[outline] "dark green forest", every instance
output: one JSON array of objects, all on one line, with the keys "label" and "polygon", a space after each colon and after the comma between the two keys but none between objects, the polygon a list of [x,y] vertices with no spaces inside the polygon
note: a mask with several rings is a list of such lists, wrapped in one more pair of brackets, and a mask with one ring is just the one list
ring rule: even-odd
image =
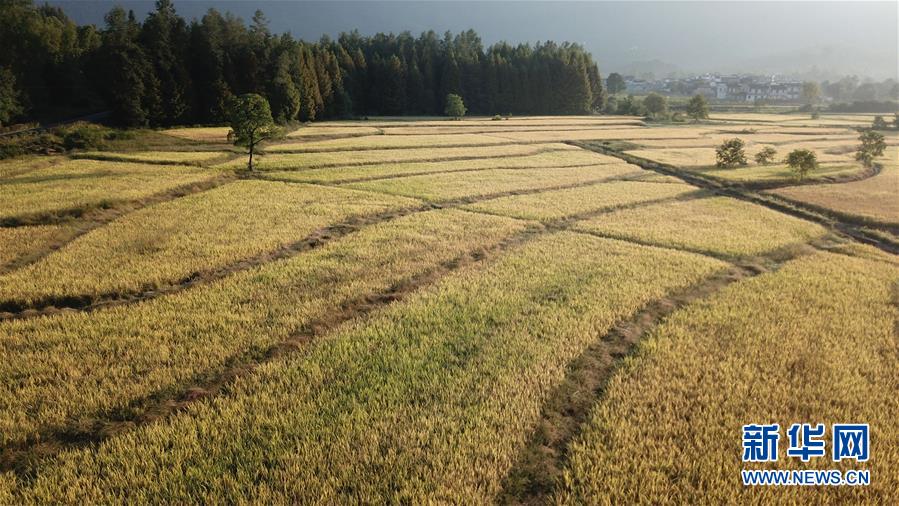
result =
[{"label": "dark green forest", "polygon": [[409,33],[363,36],[356,32],[310,42],[295,39],[289,34],[272,34],[262,11],[248,23],[228,13],[209,10],[201,19],[187,20],[179,16],[171,0],[160,0],[141,23],[133,13],[114,6],[105,16],[105,26],[78,26],[58,8],[35,4],[30,0],[0,0],[0,124],[33,119],[57,119],[81,112],[109,111],[111,121],[122,126],[158,126],[221,123],[230,96],[256,92],[269,99],[274,117],[281,122],[373,115],[435,115],[443,113],[445,97],[451,92],[462,96],[471,114],[579,114],[601,110],[604,96],[598,66],[580,44],[546,42],[533,45],[499,43],[485,48],[475,31],[440,35],[430,31],[415,37]]}]

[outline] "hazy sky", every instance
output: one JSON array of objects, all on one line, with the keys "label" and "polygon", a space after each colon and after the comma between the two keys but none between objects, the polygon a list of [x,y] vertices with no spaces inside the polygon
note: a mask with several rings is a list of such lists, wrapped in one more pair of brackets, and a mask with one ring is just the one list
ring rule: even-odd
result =
[{"label": "hazy sky", "polygon": [[[804,73],[816,68],[823,73],[856,74],[881,78],[897,77],[899,62],[899,1],[872,2],[739,2],[633,1],[629,2],[501,1],[292,1],[174,0],[178,13],[187,18],[200,17],[210,7],[232,12],[248,20],[257,7],[265,12],[275,32],[289,31],[301,39],[316,40],[322,35],[358,29],[363,33],[411,31],[414,35],[429,29],[437,31],[475,29],[487,44],[501,40],[516,42],[548,40],[582,42],[598,61],[603,73],[651,68],[660,73],[671,66],[684,72],[737,71]],[[55,0],[49,3],[63,7],[77,22],[102,24],[102,15],[116,2],[142,16],[154,6],[152,1]],[[660,61],[654,65],[632,65],[632,62]]]}]

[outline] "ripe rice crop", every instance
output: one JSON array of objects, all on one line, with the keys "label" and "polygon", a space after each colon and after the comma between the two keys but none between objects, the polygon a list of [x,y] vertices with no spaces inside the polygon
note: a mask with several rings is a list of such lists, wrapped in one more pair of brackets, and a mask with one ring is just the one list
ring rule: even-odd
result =
[{"label": "ripe rice crop", "polygon": [[[546,144],[483,146],[444,148],[419,148],[380,150],[365,150],[307,153],[276,153],[266,154],[256,159],[257,168],[265,170],[300,169],[386,163],[439,161],[451,159],[500,157],[532,155],[547,151],[578,150],[579,148],[567,144],[552,143]],[[246,167],[246,159],[240,158],[214,167],[225,169],[237,169]]]},{"label": "ripe rice crop", "polygon": [[16,492],[20,502],[66,500],[85,503],[109,502],[124,490],[137,502],[265,502],[382,503],[410,501],[483,504],[491,502],[538,418],[544,402],[565,375],[567,365],[590,344],[598,342],[617,320],[628,317],[648,302],[678,288],[690,285],[725,265],[712,259],[564,232],[535,240],[486,264],[467,267],[367,319],[346,326],[310,346],[309,350],[268,364],[236,383],[223,398],[197,403],[179,415],[123,435],[98,447],[65,453],[42,469],[32,485]]},{"label": "ripe rice crop", "polygon": [[288,133],[285,137],[292,138],[299,138],[323,136],[337,136],[368,135],[374,135],[382,133],[380,129],[369,126],[349,125],[329,124],[324,123],[320,124],[314,124],[298,128]]},{"label": "ripe rice crop", "polygon": [[622,163],[584,167],[505,170],[485,170],[457,173],[425,175],[351,183],[345,186],[354,188],[424,199],[430,201],[442,201],[514,191],[531,190],[591,182],[606,178],[640,174],[641,168]]},{"label": "ripe rice crop", "polygon": [[323,140],[313,140],[302,142],[289,142],[265,146],[265,151],[272,152],[287,151],[306,152],[358,150],[367,149],[390,149],[432,147],[474,146],[510,144],[509,140],[487,135],[464,134],[430,135],[379,135]]},{"label": "ripe rice crop", "polygon": [[335,183],[366,178],[377,178],[436,172],[482,169],[514,169],[560,167],[573,167],[589,165],[620,164],[620,159],[585,150],[559,150],[531,155],[434,162],[380,164],[291,171],[270,172],[265,175],[273,179],[306,182]]},{"label": "ripe rice crop", "polygon": [[[729,169],[706,169],[700,170],[703,174],[735,182],[748,182],[771,181],[787,183],[795,182],[795,175],[787,165],[781,164],[762,166],[754,165]],[[854,162],[844,162],[840,163],[824,163],[809,173],[806,179],[810,180],[828,177],[833,177],[855,175],[862,171],[863,167],[859,164]]]},{"label": "ripe rice crop", "polygon": [[89,160],[75,160],[57,164],[0,180],[0,193],[4,194],[0,206],[0,219],[58,213],[110,205],[120,202],[145,198],[160,192],[210,179],[217,175],[198,168]]},{"label": "ripe rice crop", "polygon": [[171,395],[224,369],[230,360],[247,361],[260,357],[265,349],[308,327],[312,322],[330,317],[340,307],[383,292],[458,256],[495,244],[527,227],[526,222],[453,210],[420,213],[377,224],[303,254],[238,273],[218,281],[145,302],[84,313],[73,313],[35,319],[0,322],[0,433],[0,444],[19,441],[49,428],[61,428],[74,421],[127,415],[145,406],[140,400],[152,395]]},{"label": "ripe rice crop", "polygon": [[18,157],[4,160],[0,160],[0,178],[5,178],[10,177],[43,167],[48,166],[63,160],[63,156],[27,156],[25,157]]},{"label": "ripe rice crop", "polygon": [[535,132],[513,132],[492,134],[499,138],[520,142],[554,142],[574,140],[614,140],[647,139],[691,138],[696,132],[690,132],[688,128],[675,128],[625,128],[581,130],[551,130]]},{"label": "ripe rice crop", "polygon": [[416,200],[343,189],[259,181],[241,180],[214,189],[139,210],[79,238],[62,249],[23,269],[0,277],[0,301],[14,300],[26,305],[42,299],[85,295],[89,296],[154,289],[174,283],[195,273],[215,270],[243,259],[274,250],[280,246],[301,240],[314,231],[350,217],[419,206]]},{"label": "ripe rice crop", "polygon": [[234,153],[210,151],[154,151],[120,152],[89,151],[74,155],[75,158],[116,161],[131,162],[166,163],[171,164],[200,164],[229,156],[234,156]]},{"label": "ripe rice crop", "polygon": [[541,221],[552,221],[580,214],[614,208],[618,206],[674,197],[684,196],[696,190],[691,185],[644,182],[618,181],[582,187],[523,195],[504,197],[488,200],[465,206],[465,208],[487,213]]},{"label": "ripe rice crop", "polygon": [[54,243],[57,239],[66,234],[68,227],[59,225],[41,225],[37,226],[27,226],[11,228],[0,228],[0,268],[16,260],[42,250]]},{"label": "ripe rice crop", "polygon": [[493,122],[493,124],[473,125],[454,125],[443,127],[432,127],[425,129],[415,126],[387,128],[383,129],[383,134],[390,135],[426,134],[430,135],[441,134],[468,133],[472,134],[483,133],[528,132],[544,132],[564,130],[569,131],[615,129],[638,128],[642,127],[642,122],[634,121],[600,124],[588,124],[580,125],[576,124],[562,125],[508,125],[504,122]]},{"label": "ripe rice crop", "polygon": [[179,138],[196,141],[210,143],[226,143],[230,127],[189,127],[187,128],[177,128],[164,130],[163,133]]},{"label": "ripe rice crop", "polygon": [[714,197],[703,199],[661,204],[612,212],[577,223],[576,228],[626,240],[634,240],[666,247],[684,248],[705,253],[733,257],[760,255],[792,244],[803,243],[822,236],[827,232],[820,226],[767,209],[763,207],[724,197]]},{"label": "ripe rice crop", "polygon": [[[899,282],[899,266],[825,252],[790,262],[778,272],[735,283],[707,300],[694,303],[674,314],[644,342],[613,379],[571,452],[571,461],[558,502],[583,505],[598,497],[611,504],[801,504],[895,504],[899,497],[895,470],[899,465],[899,432],[895,424],[899,386],[895,326],[899,313],[895,303],[895,288]],[[787,426],[793,423],[824,423],[829,437],[831,423],[870,423],[871,460],[857,466],[871,471],[871,485],[862,487],[742,486],[739,471],[760,466],[741,462],[741,425],[757,423],[780,423],[782,436],[779,463],[763,466],[770,469],[848,469],[852,464],[831,462],[830,455],[806,462],[785,456]]]},{"label": "ripe rice crop", "polygon": [[[716,151],[713,146],[707,147],[650,149],[632,150],[626,153],[650,160],[680,167],[711,167],[716,165]],[[839,163],[843,165],[855,163],[853,156],[842,154],[837,155],[815,150],[819,163]],[[754,154],[764,148],[765,144],[755,144],[746,148],[747,159],[751,166],[755,165],[753,158]],[[785,158],[788,153],[797,147],[793,145],[773,146],[777,149],[779,158]]]},{"label": "ripe rice crop", "polygon": [[848,183],[800,186],[773,190],[776,194],[834,211],[878,222],[899,224],[899,149],[891,146],[880,161],[884,166],[883,171],[876,176],[862,180]]}]

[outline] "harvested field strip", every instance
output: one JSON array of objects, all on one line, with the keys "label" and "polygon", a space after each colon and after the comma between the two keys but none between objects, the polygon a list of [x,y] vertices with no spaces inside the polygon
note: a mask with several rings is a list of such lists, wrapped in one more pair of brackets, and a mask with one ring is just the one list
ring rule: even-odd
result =
[{"label": "harvested field strip", "polygon": [[356,137],[352,138],[301,142],[292,142],[269,145],[264,149],[268,152],[290,151],[298,152],[348,151],[378,149],[396,149],[417,148],[429,146],[434,147],[487,146],[493,145],[512,144],[510,140],[479,134],[449,134],[445,135],[397,135],[389,136],[383,135]]},{"label": "harvested field strip", "polygon": [[713,255],[737,258],[764,254],[792,244],[800,244],[824,236],[827,231],[823,227],[755,205],[726,197],[713,197],[703,199],[615,211],[576,224],[574,228],[626,240],[630,239],[661,246],[680,247]]},{"label": "harvested field strip", "polygon": [[[122,435],[97,447],[64,453],[44,467],[33,482],[13,492],[21,502],[59,498],[89,502],[109,501],[119,489],[133,491],[138,501],[219,502],[230,497],[250,501],[388,502],[392,499],[482,503],[491,501],[538,418],[545,399],[563,379],[568,363],[616,323],[668,293],[692,285],[726,265],[711,259],[562,232],[530,241],[487,264],[469,266],[374,315],[309,344],[307,352],[269,363],[234,383],[225,396],[191,405],[184,413]],[[144,456],[140,465],[133,464],[135,453]],[[181,470],[191,468],[189,482]]]},{"label": "harvested field strip", "polygon": [[51,445],[88,440],[126,428],[115,421],[151,420],[155,415],[148,408],[165,409],[167,399],[201,396],[201,391],[187,392],[190,386],[213,388],[223,374],[239,371],[281,343],[297,345],[327,328],[344,313],[352,316],[357,309],[388,302],[393,290],[446,264],[477,251],[485,251],[528,229],[524,221],[440,209],[377,224],[305,254],[237,273],[223,280],[138,304],[98,311],[0,323],[0,348],[5,359],[0,366],[0,433],[7,448],[3,459],[7,466],[19,465],[44,451],[41,442],[49,439]]},{"label": "harvested field strip", "polygon": [[[373,165],[389,163],[451,161],[473,160],[487,158],[533,155],[548,152],[564,150],[579,150],[575,146],[559,143],[545,144],[510,144],[501,146],[441,148],[413,148],[402,150],[367,150],[309,153],[274,153],[263,155],[256,161],[260,170],[296,170],[322,168]],[[239,169],[246,165],[244,160],[234,160],[227,163],[217,165],[213,168],[230,169]]]},{"label": "harvested field strip", "polygon": [[310,169],[298,171],[273,171],[267,172],[261,177],[278,180],[328,184],[336,184],[441,173],[467,172],[483,170],[540,169],[593,166],[605,164],[621,164],[619,159],[584,150],[576,151],[558,151],[525,156],[514,156],[498,158],[484,158],[462,161],[426,162],[340,167],[324,169]]},{"label": "harvested field strip", "polygon": [[120,152],[89,151],[73,154],[72,159],[87,159],[124,162],[135,162],[168,165],[174,165],[178,164],[200,166],[220,160],[237,156],[235,152],[209,151],[154,151]]},{"label": "harvested field strip", "polygon": [[[899,409],[895,393],[899,388],[896,364],[899,357],[894,326],[899,317],[896,296],[899,268],[863,259],[821,252],[787,263],[782,269],[731,285],[707,299],[680,309],[638,346],[638,353],[616,374],[571,451],[571,462],[556,500],[579,505],[601,496],[613,504],[754,503],[895,503],[899,497],[893,470],[899,465],[899,433],[894,422]],[[862,467],[871,471],[872,483],[865,487],[743,487],[739,479],[740,469],[759,467],[739,461],[741,425],[753,423],[779,423],[782,427],[804,422],[826,424],[829,439],[831,423],[870,423],[876,454]],[[822,469],[822,462],[781,457],[776,469]],[[828,456],[826,467],[848,469],[852,464],[831,462]]]},{"label": "harvested field strip", "polygon": [[120,295],[162,290],[196,279],[214,278],[220,269],[227,273],[239,261],[251,266],[285,254],[290,254],[310,241],[310,235],[332,225],[422,208],[421,201],[339,188],[242,180],[205,192],[142,209],[82,236],[62,249],[20,270],[0,276],[0,310],[17,312],[27,307],[65,306],[72,307],[86,306],[100,299],[113,299]]},{"label": "harvested field strip", "polygon": [[675,184],[623,181],[614,181],[607,183],[538,193],[527,195],[503,197],[479,202],[464,207],[471,210],[522,219],[535,220],[548,223],[587,213],[609,210],[623,205],[642,204],[660,199],[684,197],[697,190],[696,188],[682,183]]},{"label": "harvested field strip", "polygon": [[348,184],[347,187],[418,198],[433,202],[455,201],[470,198],[486,198],[492,196],[501,196],[508,192],[557,189],[579,185],[584,185],[638,175],[643,171],[626,163],[585,167],[546,169],[523,169],[511,171],[495,170],[487,170],[467,172],[462,176],[455,174],[438,174],[406,177]]},{"label": "harvested field strip", "polygon": [[87,160],[75,160],[32,171],[21,175],[0,180],[0,190],[3,194],[3,199],[0,203],[0,224],[7,226],[35,224],[80,216],[89,210],[110,207],[131,201],[137,201],[198,184],[209,184],[216,179],[223,178],[223,174],[196,168]]}]

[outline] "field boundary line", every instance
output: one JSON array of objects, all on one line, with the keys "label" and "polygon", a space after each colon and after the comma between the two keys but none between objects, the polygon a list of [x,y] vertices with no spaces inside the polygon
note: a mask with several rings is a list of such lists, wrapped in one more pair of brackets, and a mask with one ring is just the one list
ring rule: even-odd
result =
[{"label": "field boundary line", "polygon": [[495,503],[537,505],[551,503],[553,494],[563,482],[570,444],[577,439],[592,410],[603,397],[607,386],[625,358],[635,351],[641,341],[676,311],[690,304],[714,295],[730,284],[763,274],[774,272],[791,260],[813,253],[816,249],[806,244],[802,248],[786,247],[765,255],[744,258],[692,285],[672,292],[658,299],[649,302],[629,317],[618,321],[609,332],[599,337],[569,364],[565,377],[548,397],[541,411],[541,415],[512,467],[507,474]]},{"label": "field boundary line", "polygon": [[730,185],[726,185],[694,173],[689,173],[672,165],[655,162],[593,144],[580,142],[572,142],[573,145],[618,158],[647,170],[678,178],[689,184],[710,190],[720,195],[739,199],[744,201],[763,206],[775,211],[818,224],[849,237],[859,242],[873,246],[892,254],[899,254],[899,244],[865,232],[861,224],[850,222],[829,214],[823,214],[803,204],[792,203],[773,193],[760,193],[752,190]]}]

